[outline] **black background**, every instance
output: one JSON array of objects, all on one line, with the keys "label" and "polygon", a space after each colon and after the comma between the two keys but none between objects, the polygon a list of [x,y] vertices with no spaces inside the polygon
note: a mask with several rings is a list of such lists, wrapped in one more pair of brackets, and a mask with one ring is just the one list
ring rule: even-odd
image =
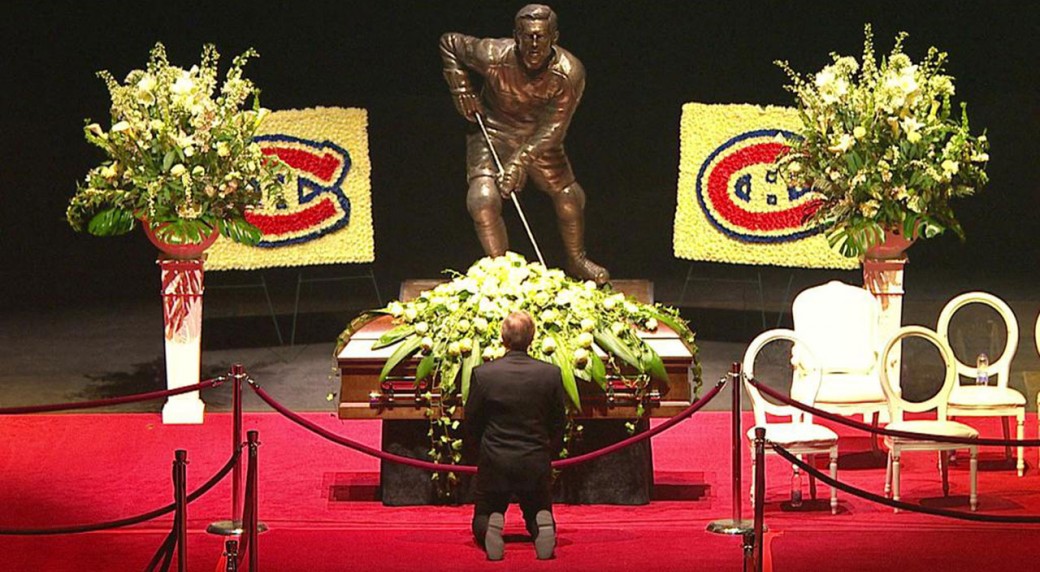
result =
[{"label": "black background", "polygon": [[[247,2],[219,2],[141,2],[16,5],[2,13],[2,162],[0,166],[0,241],[3,307],[34,308],[105,299],[155,295],[158,285],[153,249],[139,232],[124,237],[100,238],[74,233],[64,221],[64,209],[77,181],[103,157],[81,137],[85,117],[108,124],[108,95],[95,72],[107,68],[118,78],[143,65],[154,42],[164,41],[174,65],[197,64],[202,43],[215,42],[222,55],[222,74],[232,56],[254,46],[261,54],[245,71],[263,89],[262,104],[274,110],[321,105],[368,108],[378,277],[388,286],[403,278],[432,276],[447,267],[463,269],[482,254],[464,206],[463,120],[456,115],[440,73],[437,40],[447,30],[482,36],[509,36],[518,2]],[[863,23],[874,23],[876,51],[886,54],[897,31],[908,31],[907,53],[918,61],[931,44],[950,53],[949,73],[956,77],[956,102],[967,101],[974,132],[987,131],[991,142],[990,185],[983,193],[954,205],[969,237],[964,244],[951,235],[917,244],[913,253],[914,272],[981,273],[1027,280],[1036,275],[1040,100],[1037,64],[1040,10],[1030,2],[760,2],[552,2],[560,18],[561,44],[580,58],[588,70],[587,90],[566,141],[571,161],[589,197],[587,242],[591,257],[609,266],[616,277],[683,276],[686,263],[673,258],[671,245],[676,193],[681,105],[685,102],[791,104],[783,74],[771,61],[786,58],[797,71],[815,71],[829,62],[828,52],[860,56]],[[549,201],[531,188],[521,196],[551,265],[563,260]],[[514,216],[507,215],[514,249],[533,257]]]}]

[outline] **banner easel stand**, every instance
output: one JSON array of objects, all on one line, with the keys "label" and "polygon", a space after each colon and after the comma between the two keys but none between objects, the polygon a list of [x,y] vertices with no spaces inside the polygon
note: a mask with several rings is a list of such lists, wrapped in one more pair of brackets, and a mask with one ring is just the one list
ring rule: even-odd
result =
[{"label": "banner easel stand", "polygon": [[294,301],[290,339],[290,346],[294,346],[297,328],[297,324],[299,313],[301,292],[304,284],[347,282],[366,280],[371,283],[377,303],[376,307],[382,307],[383,303],[373,268],[371,264],[364,264],[364,270],[357,274],[306,277],[303,269],[298,270]]}]

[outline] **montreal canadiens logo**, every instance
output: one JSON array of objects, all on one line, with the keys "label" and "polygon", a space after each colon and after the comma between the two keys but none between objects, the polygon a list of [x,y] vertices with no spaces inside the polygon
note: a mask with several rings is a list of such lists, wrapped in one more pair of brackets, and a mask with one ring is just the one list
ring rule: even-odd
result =
[{"label": "montreal canadiens logo", "polygon": [[350,220],[350,202],[342,186],[351,167],[351,158],[347,150],[329,141],[314,141],[283,135],[264,135],[255,138],[265,155],[276,156],[292,168],[297,176],[296,194],[288,193],[286,206],[275,211],[254,211],[245,213],[246,219],[261,230],[263,234],[259,247],[271,248],[310,241],[345,227]]},{"label": "montreal canadiens logo", "polygon": [[764,243],[778,243],[794,241],[819,233],[822,229],[820,225],[810,226],[808,220],[820,205],[820,200],[811,196],[808,188],[789,187],[780,179],[774,163],[778,156],[790,147],[784,140],[797,141],[799,136],[789,131],[777,129],[766,129],[746,132],[731,138],[712,152],[700,167],[696,182],[696,195],[700,206],[714,227],[728,236],[745,242]]}]

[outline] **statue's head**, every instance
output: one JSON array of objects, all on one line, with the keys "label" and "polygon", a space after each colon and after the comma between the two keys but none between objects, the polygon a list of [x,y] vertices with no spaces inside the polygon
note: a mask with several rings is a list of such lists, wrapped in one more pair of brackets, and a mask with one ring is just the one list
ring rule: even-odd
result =
[{"label": "statue's head", "polygon": [[516,311],[511,313],[503,320],[501,328],[501,336],[503,344],[508,350],[526,351],[534,336],[535,328],[533,320],[528,313],[521,311]]},{"label": "statue's head", "polygon": [[558,38],[557,17],[554,11],[547,6],[538,4],[531,4],[525,6],[518,11],[515,18],[514,33],[518,57],[521,63],[527,71],[532,72],[539,71],[546,66],[553,54],[553,48]]}]

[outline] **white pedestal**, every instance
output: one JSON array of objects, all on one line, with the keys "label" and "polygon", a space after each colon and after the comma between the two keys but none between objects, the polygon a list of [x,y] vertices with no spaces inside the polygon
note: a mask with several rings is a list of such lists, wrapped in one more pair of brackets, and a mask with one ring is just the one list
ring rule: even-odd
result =
[{"label": "white pedestal", "polygon": [[[175,260],[160,258],[159,263],[162,275],[167,389],[174,389],[197,384],[200,380],[203,276],[203,263],[201,259]],[[196,391],[169,397],[163,408],[162,415],[164,424],[199,424],[203,422],[205,405]]]},{"label": "white pedestal", "polygon": [[[865,259],[863,265],[864,286],[879,300],[882,309],[879,326],[879,346],[881,346],[894,336],[901,326],[902,319],[903,283],[904,268],[908,259],[903,257],[891,259]],[[900,378],[901,349],[898,345],[889,353],[888,374],[893,383],[898,386]]]}]

